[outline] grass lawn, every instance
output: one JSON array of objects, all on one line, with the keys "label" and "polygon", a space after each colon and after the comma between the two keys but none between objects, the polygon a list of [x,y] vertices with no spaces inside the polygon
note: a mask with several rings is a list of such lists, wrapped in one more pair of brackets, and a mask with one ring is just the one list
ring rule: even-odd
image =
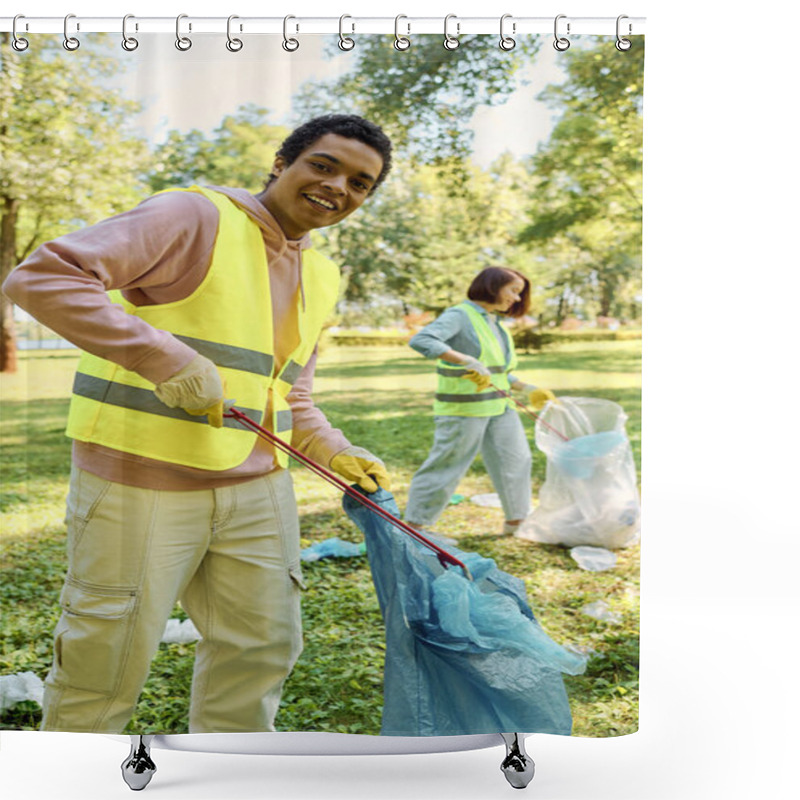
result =
[{"label": "grass lawn", "polygon": [[[2,377],[2,469],[0,493],[2,559],[0,563],[0,676],[29,670],[45,678],[51,658],[51,633],[59,615],[58,596],[66,565],[63,514],[69,470],[69,442],[63,435],[75,357],[70,351],[21,352],[19,373]],[[460,547],[495,559],[500,568],[524,579],[535,615],[555,641],[588,647],[595,651],[585,675],[565,678],[572,708],[575,736],[614,736],[633,732],[638,728],[639,546],[621,550],[616,568],[599,574],[580,570],[564,548],[498,537],[503,512],[466,501],[449,507],[436,526],[442,534],[458,538]],[[303,564],[308,590],[304,596],[305,651],[286,685],[276,725],[279,730],[321,730],[354,733],[379,733],[382,698],[383,630],[366,557]],[[392,474],[398,506],[404,508],[409,480],[426,455],[434,434],[430,409],[435,380],[432,364],[403,347],[326,347],[321,354],[316,383],[316,402],[351,441],[383,457]],[[521,355],[518,376],[563,395],[603,397],[621,404],[629,416],[628,429],[636,460],[640,464],[640,341],[561,345],[536,355]],[[194,645],[162,644],[129,731],[185,733]],[[342,512],[337,490],[296,465],[294,471],[304,546],[334,536],[359,542],[360,534]],[[41,712],[35,703],[21,703],[0,716],[0,729],[36,729]],[[482,463],[477,460],[457,491],[467,496],[494,491]],[[619,624],[602,623],[579,612],[583,605],[602,599],[622,618]],[[533,447],[533,428],[526,417],[524,423],[534,455],[534,494],[544,478],[545,458]],[[173,616],[185,618],[179,607]]]}]

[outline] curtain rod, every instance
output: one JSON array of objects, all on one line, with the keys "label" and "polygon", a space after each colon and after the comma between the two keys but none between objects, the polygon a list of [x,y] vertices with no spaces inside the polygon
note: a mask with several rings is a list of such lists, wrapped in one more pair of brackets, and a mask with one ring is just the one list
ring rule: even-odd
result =
[{"label": "curtain rod", "polygon": [[[237,34],[283,34],[287,28],[294,34],[385,34],[443,34],[445,30],[445,17],[422,17],[401,15],[397,17],[367,17],[346,15],[340,22],[340,17],[234,17],[230,24]],[[75,14],[68,17],[39,17],[18,15],[16,25],[17,35],[44,33],[64,33],[66,25],[71,33],[121,33],[123,24],[122,17],[83,17]],[[619,31],[622,36],[640,35],[645,33],[645,18],[622,15],[618,17],[573,17],[558,14],[558,29],[560,34],[577,35],[583,34],[614,35]],[[476,34],[500,34],[501,17],[461,17],[449,15],[447,29],[451,35]],[[554,33],[555,17],[516,17],[506,14],[503,18],[503,30],[507,35]],[[202,17],[180,15],[180,31],[187,34],[225,34],[229,28],[228,17]],[[176,33],[177,17],[143,17],[129,16],[126,24],[128,33]],[[0,32],[13,32],[14,17],[0,17]]]}]

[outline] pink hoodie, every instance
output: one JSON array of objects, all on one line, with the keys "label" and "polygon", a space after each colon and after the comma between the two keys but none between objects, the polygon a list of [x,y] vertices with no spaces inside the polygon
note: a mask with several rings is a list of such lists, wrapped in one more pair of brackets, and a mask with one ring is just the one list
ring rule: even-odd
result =
[{"label": "pink hoodie", "polygon": [[[127,300],[138,306],[178,301],[190,295],[202,281],[210,265],[218,221],[217,208],[201,194],[173,191],[148,198],[135,208],[42,245],[10,274],[3,288],[10,298],[34,317],[82,349],[115,362],[157,384],[164,381],[190,362],[196,352],[167,332],[160,331],[109,302],[106,291],[119,288]],[[246,462],[226,472],[211,472],[147,459],[103,447],[79,442],[73,444],[73,461],[78,467],[112,481],[145,488],[169,490],[193,490],[226,486],[262,475],[276,468],[272,446],[260,439]],[[310,246],[309,236],[288,241],[274,218],[255,197],[245,190],[211,186],[232,199],[261,229],[268,260],[273,306],[276,367],[280,367],[297,344],[296,294],[314,290],[300,285],[301,251]],[[316,353],[302,372],[288,398],[293,412],[293,446],[324,466],[350,443],[339,430],[333,429],[311,398]]]}]

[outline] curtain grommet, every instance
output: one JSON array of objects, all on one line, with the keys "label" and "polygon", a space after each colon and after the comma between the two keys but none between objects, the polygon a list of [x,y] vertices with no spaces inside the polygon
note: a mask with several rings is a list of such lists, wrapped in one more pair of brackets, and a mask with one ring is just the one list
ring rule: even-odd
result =
[{"label": "curtain grommet", "polygon": [[[500,49],[508,52],[514,49],[516,45],[515,39],[511,36],[506,35],[504,29],[506,20],[512,18],[512,14],[503,14],[500,20],[500,38],[499,45]],[[516,23],[512,21],[512,33],[516,34]]]},{"label": "curtain grommet", "polygon": [[[343,30],[344,19],[352,19],[351,15],[345,14],[339,18],[339,34],[338,47],[343,51],[351,51],[355,46],[355,42],[353,38],[345,36]],[[351,33],[353,33],[355,29],[354,23],[351,23]]]},{"label": "curtain grommet", "polygon": [[[554,39],[553,46],[556,51],[560,52],[564,52],[569,49],[571,43],[568,38],[560,36],[558,31],[559,21],[562,19],[566,19],[566,15],[560,14],[555,17],[554,26]],[[567,33],[569,36],[570,30],[570,23],[567,21]]]},{"label": "curtain grommet", "polygon": [[[134,19],[134,15],[130,14],[126,14],[123,18],[122,25],[122,40],[121,45],[124,50],[131,52],[137,49],[139,45],[138,40],[134,37],[129,36],[127,29],[128,20]],[[138,24],[134,27],[138,30]]]},{"label": "curtain grommet", "polygon": [[[192,46],[192,41],[189,37],[181,35],[180,24],[182,19],[188,18],[188,14],[179,14],[176,19],[176,36],[175,47],[182,52],[188,51]],[[191,33],[191,22],[189,25],[189,30]]]},{"label": "curtain grommet", "polygon": [[[242,40],[231,35],[231,24],[234,19],[239,19],[238,15],[230,15],[227,20],[226,37],[227,35],[226,47],[228,51],[233,53],[238,52],[243,48],[243,42]],[[241,25],[240,30],[241,32]]]},{"label": "curtain grommet", "polygon": [[[407,19],[407,15],[398,15],[395,19],[395,40],[393,45],[395,49],[402,52],[408,50],[411,45],[410,39],[406,36],[399,36],[399,21],[402,19]],[[410,25],[408,22],[407,25],[408,32],[410,35]]]},{"label": "curtain grommet", "polygon": [[[283,28],[283,39],[282,46],[285,51],[289,52],[293,52],[299,49],[300,43],[298,39],[291,37],[287,35],[289,20],[296,19],[296,17],[292,15],[288,15],[284,17]],[[296,30],[299,31],[299,26],[296,26]]]},{"label": "curtain grommet", "polygon": [[12,38],[11,45],[14,50],[18,52],[24,52],[29,46],[29,42],[26,38],[18,36],[17,28],[18,20],[25,19],[24,15],[19,14],[14,16],[12,24]]},{"label": "curtain grommet", "polygon": [[457,36],[460,35],[460,22],[456,21],[456,36],[452,36],[448,31],[448,24],[451,19],[457,19],[456,14],[449,14],[445,16],[444,25],[444,37],[443,44],[444,48],[450,51],[456,50],[459,46],[460,42]]},{"label": "curtain grommet", "polygon": [[[623,52],[629,51],[633,44],[630,39],[621,37],[621,20],[630,18],[626,15],[621,15],[617,17],[616,26],[616,39],[615,46],[618,51]],[[630,35],[632,28],[630,22],[628,25],[628,35]]]},{"label": "curtain grommet", "polygon": [[[65,50],[72,52],[76,50],[80,47],[80,43],[79,39],[69,34],[68,28],[69,20],[76,18],[76,14],[67,14],[64,19],[64,36],[62,45]],[[79,30],[79,24],[76,22],[76,31]]]}]

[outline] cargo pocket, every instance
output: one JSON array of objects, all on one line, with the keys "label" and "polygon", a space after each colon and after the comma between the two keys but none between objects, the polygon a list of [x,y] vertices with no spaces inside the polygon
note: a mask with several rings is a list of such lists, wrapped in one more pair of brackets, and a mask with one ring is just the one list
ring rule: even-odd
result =
[{"label": "cargo pocket", "polygon": [[295,564],[289,564],[289,576],[296,587],[302,591],[308,590],[303,578],[300,563],[298,562]]},{"label": "cargo pocket", "polygon": [[77,550],[87,526],[91,520],[101,502],[109,491],[111,483],[92,474],[76,468],[71,475],[70,486],[66,502],[66,515],[65,520],[68,531],[68,552],[71,560]]},{"label": "cargo pocket", "polygon": [[67,579],[59,599],[63,612],[54,632],[54,647],[55,653],[52,679],[58,684],[73,688],[107,694],[113,693],[117,686],[130,643],[134,610],[137,598],[135,590],[104,589],[79,585]]}]

